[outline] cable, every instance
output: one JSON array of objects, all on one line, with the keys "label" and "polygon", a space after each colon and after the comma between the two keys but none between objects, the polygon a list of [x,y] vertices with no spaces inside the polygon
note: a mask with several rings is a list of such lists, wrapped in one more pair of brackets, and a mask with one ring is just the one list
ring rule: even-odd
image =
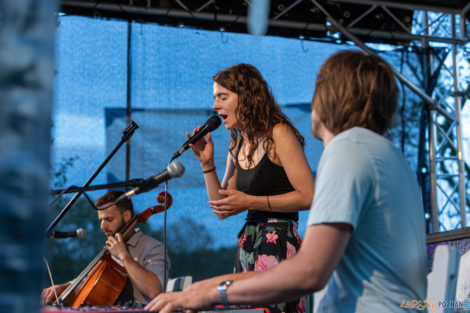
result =
[{"label": "cable", "polygon": [[163,231],[164,241],[164,280],[162,288],[164,293],[165,291],[166,293],[168,277],[167,268],[167,217],[167,199],[168,181],[166,181],[165,184],[165,192],[164,213],[164,227]]}]

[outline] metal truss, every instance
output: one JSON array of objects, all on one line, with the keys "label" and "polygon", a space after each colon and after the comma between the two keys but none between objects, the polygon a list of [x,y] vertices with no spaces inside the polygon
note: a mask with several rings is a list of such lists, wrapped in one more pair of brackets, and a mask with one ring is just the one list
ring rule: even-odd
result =
[{"label": "metal truss", "polygon": [[[411,29],[402,24],[385,5],[382,1],[351,1],[350,2],[368,3],[371,7],[361,15],[361,19],[372,12],[380,5],[397,23],[408,36],[415,36],[417,40],[410,41],[408,47],[413,45],[419,47],[423,57],[422,87],[424,91],[413,84],[399,72],[395,70],[396,77],[423,100],[425,104],[424,108],[427,116],[427,127],[420,130],[428,132],[421,138],[427,138],[427,144],[420,145],[421,153],[425,148],[428,153],[428,164],[423,163],[418,165],[418,175],[423,187],[423,196],[431,198],[424,204],[429,203],[428,211],[431,218],[432,232],[446,231],[467,227],[466,216],[469,206],[467,198],[469,169],[463,161],[462,140],[461,109],[468,99],[460,90],[469,89],[469,82],[460,83],[459,78],[458,56],[462,51],[467,41],[464,12],[449,10],[442,12],[429,12],[438,8],[421,7],[415,11],[416,26]],[[368,53],[375,53],[356,37],[349,27],[357,21],[345,26],[332,18],[331,14],[317,1],[311,0],[328,18],[331,23],[346,37]],[[432,56],[434,47],[440,50],[447,49],[450,53]],[[457,33],[457,20],[461,30]],[[385,4],[399,5],[395,2]],[[423,24],[420,29],[416,24]],[[450,26],[446,29],[443,24]],[[429,184],[425,183],[428,178]]]},{"label": "metal truss", "polygon": [[[468,102],[468,93],[461,90],[470,90],[468,81],[461,82],[458,63],[468,41],[465,17],[470,9],[468,1],[451,0],[440,3],[435,1],[415,1],[343,0],[270,0],[267,36],[271,35],[311,40],[342,42],[351,41],[368,53],[376,53],[364,42],[390,44],[408,51],[418,52],[422,67],[415,80],[419,82],[418,87],[400,71],[394,70],[396,77],[423,101],[423,124],[421,128],[420,157],[418,161],[418,179],[422,184],[425,209],[431,219],[430,232],[444,231],[467,226],[466,215],[469,205],[467,193],[470,172],[463,159],[460,109]],[[94,16],[107,16],[153,22],[171,25],[196,27],[224,32],[247,32],[248,14],[254,0],[227,1],[222,0],[60,0],[64,12]]]},{"label": "metal truss", "polygon": [[[458,56],[464,48],[455,43],[447,47],[449,53],[447,60],[441,60],[443,64],[442,69],[439,75],[442,80],[450,82],[443,88],[433,88],[432,95],[445,110],[451,118],[444,118],[439,112],[433,111],[429,114],[429,124],[428,143],[431,191],[431,208],[433,224],[433,232],[443,231],[467,227],[466,216],[468,209],[468,176],[470,172],[466,167],[463,159],[461,109],[469,99],[460,91],[468,87],[469,81],[461,83],[458,62]],[[450,20],[450,30],[444,30],[455,38],[457,34],[457,17],[454,13],[445,17]],[[425,13],[425,28],[427,32],[435,32],[442,31],[442,29],[428,27],[443,16],[435,16],[435,20],[430,20],[430,15]],[[460,36],[465,37],[465,20],[458,20],[463,26],[460,30]],[[432,47],[432,41],[423,43]],[[432,62],[430,55],[427,59]]]},{"label": "metal truss", "polygon": [[[146,0],[61,0],[62,10],[74,14],[83,14],[91,16],[109,16],[183,26],[182,25],[208,29],[241,32],[246,32],[247,16],[252,0],[229,1],[225,0],[168,0],[164,1]],[[414,10],[425,10],[463,16],[469,8],[459,10],[453,7],[413,4],[395,1],[353,0],[318,0],[320,4],[353,35],[366,38],[366,41],[375,40],[394,42],[406,42],[416,40],[424,40],[438,42],[464,44],[466,39],[442,34],[427,34],[423,32],[416,32],[411,29],[411,21]],[[268,35],[277,35],[291,37],[300,37],[308,39],[323,38],[328,38],[328,33],[337,33],[337,28],[327,22],[317,6],[309,0],[271,0],[268,24]]]}]

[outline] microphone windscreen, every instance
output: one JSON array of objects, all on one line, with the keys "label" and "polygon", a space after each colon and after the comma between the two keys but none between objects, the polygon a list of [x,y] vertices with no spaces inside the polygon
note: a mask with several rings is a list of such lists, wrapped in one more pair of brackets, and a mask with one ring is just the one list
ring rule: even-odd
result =
[{"label": "microphone windscreen", "polygon": [[77,238],[85,238],[87,233],[85,229],[81,228],[80,228],[78,229],[77,230]]},{"label": "microphone windscreen", "polygon": [[208,119],[205,124],[208,127],[208,131],[211,132],[220,126],[221,122],[221,119],[216,115],[214,115]]},{"label": "microphone windscreen", "polygon": [[169,164],[167,168],[168,174],[173,178],[182,176],[185,170],[184,166],[179,162],[178,161],[174,161]]}]

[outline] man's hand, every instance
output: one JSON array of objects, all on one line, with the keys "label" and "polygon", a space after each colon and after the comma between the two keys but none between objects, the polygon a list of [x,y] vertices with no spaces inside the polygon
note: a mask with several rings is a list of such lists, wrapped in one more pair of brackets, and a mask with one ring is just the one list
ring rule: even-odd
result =
[{"label": "man's hand", "polygon": [[54,286],[57,294],[57,297],[61,297],[60,296],[63,292],[70,285],[70,281],[66,283],[57,285],[49,287],[50,288],[43,289],[41,296],[41,304],[44,305],[51,303],[53,303],[56,299],[54,290]]},{"label": "man's hand", "polygon": [[211,309],[218,301],[218,294],[216,288],[190,288],[181,292],[162,293],[158,296],[148,303],[144,310],[153,311],[159,311],[159,313],[170,313],[175,310],[182,310],[188,313],[190,313],[205,309]]},{"label": "man's hand", "polygon": [[106,243],[106,244],[105,248],[115,257],[124,262],[124,259],[129,255],[126,244],[124,242],[120,233],[117,234],[109,237]]}]

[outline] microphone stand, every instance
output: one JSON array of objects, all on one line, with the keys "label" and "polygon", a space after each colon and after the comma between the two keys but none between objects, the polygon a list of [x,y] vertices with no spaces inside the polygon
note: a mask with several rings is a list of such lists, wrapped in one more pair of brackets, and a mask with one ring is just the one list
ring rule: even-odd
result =
[{"label": "microphone stand", "polygon": [[[167,290],[168,275],[167,272],[167,256],[168,252],[167,243],[167,209],[168,185],[168,181],[169,180],[165,181],[165,193],[164,212],[164,216],[163,235],[164,239],[163,237],[165,251],[164,258],[164,280],[162,288],[165,293]],[[169,166],[173,160],[177,158],[178,157],[173,156],[168,164]]]},{"label": "microphone stand", "polygon": [[168,251],[167,246],[167,205],[168,181],[166,181],[165,184],[165,192],[164,213],[164,231],[163,229],[164,243],[165,250],[164,259],[164,277],[163,288],[163,292],[166,292],[167,290],[168,275],[167,272],[167,255]]},{"label": "microphone stand", "polygon": [[56,194],[54,195],[60,194],[73,193],[82,191],[82,192],[99,190],[106,189],[112,189],[122,187],[136,187],[141,185],[144,181],[144,179],[139,178],[137,179],[133,179],[128,181],[113,183],[104,184],[100,185],[96,185],[85,187],[70,186],[70,187],[64,189],[60,189],[50,190],[51,195]]},{"label": "microphone stand", "polygon": [[119,149],[126,141],[130,139],[134,132],[138,127],[138,126],[135,122],[131,121],[123,132],[123,135],[120,142],[118,144],[106,159],[102,163],[94,173],[90,177],[85,183],[66,205],[46,230],[45,233],[46,238],[50,236],[51,232],[54,228],[64,216],[71,207],[78,199],[84,191],[84,189],[88,187],[91,183],[101,171],[104,167],[111,159]]}]

